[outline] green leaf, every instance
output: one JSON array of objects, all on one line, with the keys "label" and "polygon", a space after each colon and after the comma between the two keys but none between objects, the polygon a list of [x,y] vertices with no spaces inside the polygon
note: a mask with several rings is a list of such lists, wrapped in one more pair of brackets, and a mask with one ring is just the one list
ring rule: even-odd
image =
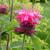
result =
[{"label": "green leaf", "polygon": [[5,31],[9,31],[13,30],[16,26],[19,26],[16,20],[14,18],[12,21],[5,25]]},{"label": "green leaf", "polygon": [[48,46],[48,44],[36,36],[34,36],[36,35],[32,36],[32,40],[34,49],[37,50],[43,50],[43,48],[41,47],[46,46],[45,50],[47,48],[49,50],[47,44]]},{"label": "green leaf", "polygon": [[40,39],[35,36],[32,37],[33,45],[34,49],[37,50],[42,50],[42,47],[41,49],[42,45],[40,41]]},{"label": "green leaf", "polygon": [[14,41],[16,42],[11,43],[11,48],[21,48],[23,42],[20,40],[18,41]]},{"label": "green leaf", "polygon": [[12,48],[12,50],[20,50],[22,48]]}]

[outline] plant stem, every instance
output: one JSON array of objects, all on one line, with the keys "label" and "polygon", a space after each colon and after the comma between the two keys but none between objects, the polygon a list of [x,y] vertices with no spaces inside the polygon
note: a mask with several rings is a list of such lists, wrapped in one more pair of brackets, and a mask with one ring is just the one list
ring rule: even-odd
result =
[{"label": "plant stem", "polygon": [[[12,21],[13,15],[13,1],[15,0],[11,0],[11,3],[10,1],[10,0],[9,1],[10,3],[8,4],[12,3],[11,4],[10,7],[11,5],[10,12],[10,23]],[[11,34],[11,44],[12,42],[12,32]]]},{"label": "plant stem", "polygon": [[12,1],[11,7],[10,18],[10,22],[12,20],[12,16],[13,8],[13,0]]},{"label": "plant stem", "polygon": [[0,50],[2,46],[1,45],[1,31],[0,34]]},{"label": "plant stem", "polygon": [[[12,20],[13,14],[12,16],[13,12],[13,0],[12,1],[10,11],[10,23]],[[12,32],[11,34],[11,44],[12,42]],[[9,0],[9,1],[10,1],[11,0]]]},{"label": "plant stem", "polygon": [[9,34],[7,32],[7,43],[6,50],[9,50]]},{"label": "plant stem", "polygon": [[22,50],[24,50],[25,46],[24,48],[25,42],[25,35],[24,33],[23,39]]}]

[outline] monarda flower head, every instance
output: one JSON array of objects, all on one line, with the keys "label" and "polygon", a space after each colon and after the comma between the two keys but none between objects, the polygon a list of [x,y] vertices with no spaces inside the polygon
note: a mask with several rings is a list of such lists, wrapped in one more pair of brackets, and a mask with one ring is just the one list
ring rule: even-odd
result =
[{"label": "monarda flower head", "polygon": [[3,4],[0,4],[0,14],[7,14],[8,6]]},{"label": "monarda flower head", "polygon": [[39,22],[41,18],[41,16],[39,12],[37,11],[36,13],[36,11],[24,10],[21,10],[17,11],[18,15],[16,17],[16,18],[20,25],[20,27],[15,28],[15,32],[19,32],[23,34],[23,33],[27,35],[33,35],[31,34],[35,32],[35,28],[38,23],[39,25]]}]

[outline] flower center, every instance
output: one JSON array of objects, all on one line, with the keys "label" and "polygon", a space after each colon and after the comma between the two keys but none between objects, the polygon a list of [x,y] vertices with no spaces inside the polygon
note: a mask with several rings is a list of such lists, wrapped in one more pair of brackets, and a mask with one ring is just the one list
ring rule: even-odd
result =
[{"label": "flower center", "polygon": [[27,30],[32,30],[33,28],[33,24],[27,21],[25,21],[21,23],[21,28]]}]

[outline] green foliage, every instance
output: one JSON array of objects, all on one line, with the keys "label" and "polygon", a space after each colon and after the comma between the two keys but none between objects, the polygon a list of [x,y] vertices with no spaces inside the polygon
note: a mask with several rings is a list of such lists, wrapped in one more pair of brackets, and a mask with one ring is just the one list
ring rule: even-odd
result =
[{"label": "green foliage", "polygon": [[2,48],[0,48],[0,50],[2,50]]},{"label": "green foliage", "polygon": [[37,10],[41,12],[42,15],[44,11],[44,9],[41,5],[40,3],[35,3],[33,7],[34,10]]},{"label": "green foliage", "polygon": [[48,3],[48,0],[40,0],[40,2],[44,3]]}]

